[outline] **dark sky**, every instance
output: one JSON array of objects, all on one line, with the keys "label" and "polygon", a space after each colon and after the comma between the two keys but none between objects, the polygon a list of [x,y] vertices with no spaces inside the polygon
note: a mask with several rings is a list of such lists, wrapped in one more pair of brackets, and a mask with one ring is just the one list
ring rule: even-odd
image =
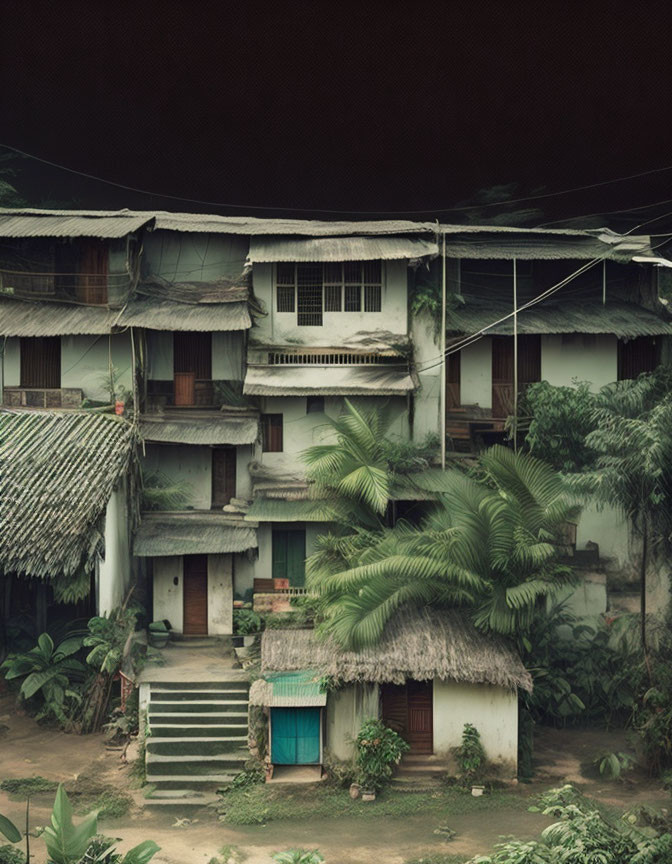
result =
[{"label": "dark sky", "polygon": [[[351,211],[433,211],[454,206],[483,187],[516,182],[521,195],[582,185],[672,165],[670,12],[654,3],[631,4],[627,17],[612,3],[440,2],[278,3],[272,12],[250,1],[209,3],[201,0],[50,2],[0,0],[0,140],[50,160],[128,185],[208,201],[283,208],[317,208]],[[17,184],[30,199],[70,199],[83,206],[188,209],[236,212],[126,193],[24,161]],[[543,202],[547,219],[641,205],[672,198],[671,171]],[[672,207],[642,211],[642,219]]]}]

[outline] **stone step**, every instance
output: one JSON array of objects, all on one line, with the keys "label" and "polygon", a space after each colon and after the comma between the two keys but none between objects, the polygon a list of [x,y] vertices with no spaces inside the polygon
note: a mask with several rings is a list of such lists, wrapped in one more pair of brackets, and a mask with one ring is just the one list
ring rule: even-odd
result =
[{"label": "stone step", "polygon": [[174,738],[157,738],[151,737],[146,740],[146,753],[175,757],[190,756],[206,757],[219,756],[225,756],[234,751],[238,753],[247,744],[247,735],[232,737]]},{"label": "stone step", "polygon": [[150,701],[148,711],[150,718],[155,714],[168,713],[173,715],[177,712],[196,714],[221,714],[230,712],[239,713],[243,709],[247,709],[247,700],[214,699],[208,700],[188,701],[184,700]]},{"label": "stone step", "polygon": [[237,773],[243,769],[248,756],[247,751],[235,751],[230,753],[211,755],[165,755],[150,753],[146,753],[146,766],[147,774],[157,777],[166,776],[177,776],[188,777],[216,774]]},{"label": "stone step", "polygon": [[[204,794],[195,792],[192,790],[177,790],[185,793],[176,798],[160,798],[153,795],[144,800],[143,807],[177,807],[181,808],[186,807],[209,807],[215,805],[219,802],[219,796],[215,794]],[[164,792],[171,792],[174,790],[156,790]]]},{"label": "stone step", "polygon": [[198,724],[162,724],[156,725],[152,723],[149,727],[152,740],[165,740],[202,739],[214,737],[240,736],[247,733],[247,717],[237,718],[238,722],[212,724],[208,723]]},{"label": "stone step", "polygon": [[248,711],[230,711],[224,712],[201,713],[193,712],[163,712],[151,714],[151,725],[157,728],[165,726],[176,726],[181,728],[223,724],[224,725],[247,725]]},{"label": "stone step", "polygon": [[157,787],[152,794],[161,791],[183,790],[187,787],[195,786],[198,791],[211,791],[231,782],[239,771],[226,772],[196,775],[157,775],[149,774],[145,777],[147,782]]},{"label": "stone step", "polygon": [[178,702],[183,701],[209,701],[221,699],[247,702],[249,697],[249,690],[240,688],[234,689],[201,689],[183,690],[158,688],[152,687],[150,693],[150,702],[157,703],[168,701]]}]

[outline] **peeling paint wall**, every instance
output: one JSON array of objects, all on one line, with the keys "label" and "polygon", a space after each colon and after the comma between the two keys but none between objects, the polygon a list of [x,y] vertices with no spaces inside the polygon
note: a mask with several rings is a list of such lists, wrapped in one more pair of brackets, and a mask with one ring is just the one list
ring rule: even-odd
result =
[{"label": "peeling paint wall", "polygon": [[567,334],[565,335],[546,335],[541,337],[541,378],[554,386],[571,386],[575,380],[591,382],[593,392],[617,379],[617,338],[611,335]]},{"label": "peeling paint wall", "polygon": [[129,392],[132,388],[132,362],[130,333],[126,332],[122,334],[94,336],[65,336],[61,338],[61,387],[81,388],[86,398],[98,401],[109,402],[109,368],[110,362],[118,374],[117,385],[126,388]]},{"label": "peeling paint wall", "polygon": [[379,717],[379,688],[377,684],[354,684],[328,694],[326,714],[326,748],[334,758],[344,761],[352,759],[356,753],[352,741],[358,734],[362,724],[365,720]]},{"label": "peeling paint wall", "polygon": [[208,635],[230,635],[233,631],[233,587],[231,554],[210,554],[208,558]]},{"label": "peeling paint wall", "polygon": [[183,556],[167,556],[153,558],[153,621],[167,619],[176,633],[181,633],[183,628]]},{"label": "peeling paint wall", "polygon": [[[183,556],[167,556],[153,558],[153,620],[168,619],[172,627],[177,633],[181,633],[183,628]],[[208,635],[228,635],[232,633],[233,592],[231,556],[224,554],[208,555]]]},{"label": "peeling paint wall", "polygon": [[118,488],[113,491],[107,506],[105,516],[105,556],[99,561],[98,572],[98,589],[97,606],[99,615],[108,614],[120,605],[131,581],[131,549],[128,519],[126,482],[124,477]]}]

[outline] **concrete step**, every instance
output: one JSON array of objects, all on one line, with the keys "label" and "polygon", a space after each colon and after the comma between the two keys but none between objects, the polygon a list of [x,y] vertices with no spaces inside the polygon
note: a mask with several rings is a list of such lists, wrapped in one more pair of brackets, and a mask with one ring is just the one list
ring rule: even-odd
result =
[{"label": "concrete step", "polygon": [[247,733],[247,717],[235,718],[236,722],[212,724],[208,723],[196,724],[168,724],[150,725],[150,733],[153,740],[169,740],[200,739],[216,737],[239,736]]},{"label": "concrete step", "polygon": [[184,783],[188,785],[186,777],[233,774],[243,771],[248,755],[247,751],[238,751],[223,754],[209,755],[166,755],[151,753],[146,754],[146,774],[155,777],[181,776],[185,778]]},{"label": "concrete step", "polygon": [[225,756],[233,752],[239,753],[242,748],[246,746],[247,740],[247,735],[233,737],[181,738],[157,738],[151,737],[146,740],[146,752],[152,754],[177,757],[188,756],[208,757],[217,756]]},{"label": "concrete step", "polygon": [[201,713],[176,711],[178,712],[161,712],[151,714],[151,722],[154,727],[175,726],[182,728],[186,727],[206,725],[236,725],[240,724],[247,725],[248,711],[236,711]]},{"label": "concrete step", "polygon": [[184,690],[157,688],[152,686],[150,696],[150,702],[155,703],[161,703],[167,701],[179,702],[184,701],[209,701],[221,699],[247,702],[249,697],[249,690],[240,688],[219,689],[198,689]]},{"label": "concrete step", "polygon": [[245,679],[236,677],[230,680],[206,681],[172,682],[156,682],[152,684],[152,692],[163,691],[161,692],[184,691],[203,691],[244,690],[249,693],[249,682]]},{"label": "concrete step", "polygon": [[[158,798],[153,795],[144,800],[143,807],[174,807],[178,808],[189,807],[208,807],[216,805],[220,800],[218,795],[197,793],[192,790],[176,790],[185,792],[176,798]],[[159,790],[165,792],[170,792],[174,790]]]},{"label": "concrete step", "polygon": [[438,775],[442,775],[447,773],[448,770],[446,765],[418,764],[405,765],[402,761],[397,770],[396,776]]},{"label": "concrete step", "polygon": [[179,791],[185,791],[203,793],[215,790],[231,782],[239,771],[226,772],[196,775],[156,775],[148,774],[146,778],[147,782],[157,787],[151,794],[155,796],[158,792]]},{"label": "concrete step", "polygon": [[243,700],[223,699],[197,700],[192,701],[172,700],[150,701],[148,711],[150,718],[154,715],[164,713],[174,714],[178,712],[193,714],[221,714],[231,712],[238,713],[247,709],[247,699]]}]

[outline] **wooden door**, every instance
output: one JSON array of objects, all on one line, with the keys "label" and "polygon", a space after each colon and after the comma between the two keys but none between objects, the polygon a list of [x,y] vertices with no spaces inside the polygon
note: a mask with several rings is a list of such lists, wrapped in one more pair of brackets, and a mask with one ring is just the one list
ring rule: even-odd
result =
[{"label": "wooden door", "polygon": [[207,607],[208,603],[207,584],[207,555],[189,555],[184,557],[183,570],[183,635],[208,635],[208,620]]},{"label": "wooden door", "polygon": [[446,362],[446,411],[460,407],[461,403],[461,352],[458,351],[448,356]]},{"label": "wooden door", "polygon": [[212,349],[211,332],[176,332],[173,337],[174,393],[174,404],[182,406],[212,404]]},{"label": "wooden door", "polygon": [[87,238],[80,241],[79,275],[77,281],[77,299],[84,304],[103,305],[108,302],[108,249],[105,241]]},{"label": "wooden door", "polygon": [[231,499],[236,496],[236,451],[234,447],[213,448],[212,455],[212,487],[211,508],[220,508],[228,504]]},{"label": "wooden door", "polygon": [[433,686],[431,681],[420,681],[408,680],[405,685],[395,685],[387,684],[382,687],[382,720],[391,728],[399,734],[409,743],[411,754],[431,754],[433,750]]},{"label": "wooden door", "polygon": [[174,372],[174,406],[191,406],[195,405],[195,375],[191,372]]},{"label": "wooden door", "polygon": [[[514,345],[512,336],[494,336],[492,340],[492,417],[505,418],[513,413],[514,388],[513,384],[514,366]],[[541,380],[541,337],[537,335],[520,335],[518,339],[518,389],[521,394],[526,385]]]},{"label": "wooden door", "polygon": [[20,339],[20,386],[25,388],[56,389],[61,388],[61,342],[60,337],[28,337]]}]

